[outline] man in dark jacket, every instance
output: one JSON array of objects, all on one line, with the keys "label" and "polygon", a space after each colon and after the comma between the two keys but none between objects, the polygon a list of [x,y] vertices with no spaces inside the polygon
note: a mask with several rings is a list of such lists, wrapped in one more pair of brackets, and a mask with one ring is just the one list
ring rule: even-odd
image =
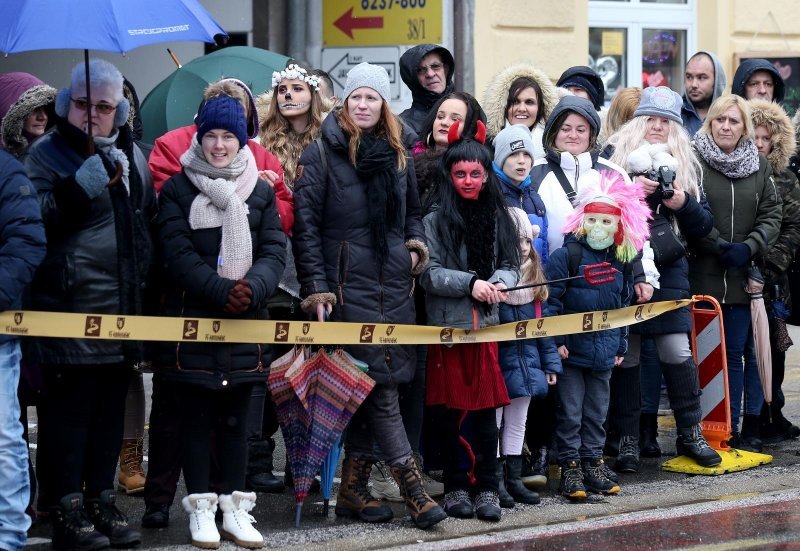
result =
[{"label": "man in dark jacket", "polygon": [[[31,280],[36,268],[45,256],[46,244],[36,193],[21,164],[5,151],[0,151],[0,251],[0,311],[20,309],[23,290]],[[5,451],[0,456],[0,499],[5,505],[0,508],[0,548],[14,551],[24,548],[31,521],[24,511],[29,497],[28,453],[20,418],[20,406],[17,396],[17,388],[20,375],[20,345],[16,337],[2,335],[0,339],[0,431],[0,448]],[[24,321],[22,314],[15,314],[15,320]]]},{"label": "man in dark jacket", "polygon": [[563,72],[556,85],[567,89],[575,95],[587,99],[591,101],[596,110],[600,111],[603,106],[605,99],[605,87],[603,82],[597,72],[587,66],[575,66],[569,68]]},{"label": "man in dark jacket", "polygon": [[778,71],[771,63],[764,59],[755,58],[743,60],[735,72],[731,92],[748,100],[757,98],[780,103],[784,100],[785,86],[783,79]]},{"label": "man in dark jacket", "polygon": [[453,91],[454,87],[453,82],[455,65],[453,55],[445,48],[435,44],[420,44],[404,52],[400,59],[400,73],[403,81],[412,93],[412,105],[398,116],[418,134],[428,113],[435,103],[443,96]]},{"label": "man in dark jacket", "polygon": [[699,51],[691,57],[687,63],[684,76],[683,106],[681,110],[681,116],[684,126],[691,138],[699,130],[711,105],[723,92],[727,84],[726,77],[721,62],[713,52]]}]

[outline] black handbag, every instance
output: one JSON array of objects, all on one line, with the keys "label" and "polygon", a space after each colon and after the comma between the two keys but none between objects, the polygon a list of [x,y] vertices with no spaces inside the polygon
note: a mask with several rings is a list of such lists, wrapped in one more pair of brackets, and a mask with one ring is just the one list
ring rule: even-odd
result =
[{"label": "black handbag", "polygon": [[686,254],[686,250],[684,245],[674,231],[670,220],[659,212],[653,213],[653,219],[650,223],[650,245],[654,253],[654,261],[657,266],[665,266],[673,263]]}]

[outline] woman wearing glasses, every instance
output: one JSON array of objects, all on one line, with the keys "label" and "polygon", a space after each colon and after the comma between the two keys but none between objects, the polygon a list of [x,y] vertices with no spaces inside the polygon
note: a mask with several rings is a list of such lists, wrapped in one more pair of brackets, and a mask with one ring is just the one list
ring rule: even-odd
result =
[{"label": "woman wearing glasses", "polygon": [[[73,69],[70,87],[58,91],[55,104],[55,128],[32,145],[24,164],[39,196],[48,241],[47,254],[32,283],[30,309],[46,311],[108,314],[105,318],[86,317],[86,336],[100,336],[115,328],[106,325],[124,323],[126,315],[142,314],[151,258],[150,222],[155,213],[155,196],[145,157],[134,143],[128,124],[129,104],[123,96],[123,77],[114,65],[96,58],[90,62],[89,101],[83,62]],[[122,439],[125,399],[135,363],[142,360],[141,343],[121,340],[36,338],[28,342],[30,359],[43,365],[44,387],[39,415],[38,462],[41,495],[39,506],[49,509],[53,525],[53,549],[96,549],[106,546],[123,547],[139,544],[140,534],[128,525],[126,516],[115,506],[114,479]],[[87,129],[91,123],[95,154],[87,154]]]}]

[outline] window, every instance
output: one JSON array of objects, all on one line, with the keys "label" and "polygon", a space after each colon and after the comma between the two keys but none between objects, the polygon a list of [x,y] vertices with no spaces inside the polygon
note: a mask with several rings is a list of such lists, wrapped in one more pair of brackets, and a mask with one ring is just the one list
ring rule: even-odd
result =
[{"label": "window", "polygon": [[683,73],[688,53],[695,51],[696,0],[609,0],[597,1],[589,0],[589,63],[600,75],[606,86],[606,102],[611,100],[619,88],[630,86],[668,86],[679,93],[683,86]]}]

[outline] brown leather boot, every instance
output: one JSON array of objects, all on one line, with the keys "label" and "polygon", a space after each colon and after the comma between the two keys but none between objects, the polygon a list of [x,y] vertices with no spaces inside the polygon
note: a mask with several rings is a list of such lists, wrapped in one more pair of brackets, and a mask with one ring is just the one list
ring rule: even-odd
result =
[{"label": "brown leather boot", "polygon": [[412,455],[401,464],[391,466],[392,474],[397,482],[413,521],[417,527],[424,529],[428,528],[447,518],[447,514],[425,491],[423,487],[420,472]]},{"label": "brown leather boot", "polygon": [[119,489],[126,492],[129,495],[140,493],[144,491],[145,481],[145,474],[142,467],[143,457],[143,438],[136,439],[124,439],[121,450],[119,463],[120,467],[118,478]]},{"label": "brown leather boot", "polygon": [[346,456],[342,465],[341,484],[338,492],[335,510],[335,515],[357,518],[366,522],[387,522],[393,518],[393,512],[388,506],[373,498],[369,492],[367,486],[372,466],[374,461],[365,457],[356,457]]}]

